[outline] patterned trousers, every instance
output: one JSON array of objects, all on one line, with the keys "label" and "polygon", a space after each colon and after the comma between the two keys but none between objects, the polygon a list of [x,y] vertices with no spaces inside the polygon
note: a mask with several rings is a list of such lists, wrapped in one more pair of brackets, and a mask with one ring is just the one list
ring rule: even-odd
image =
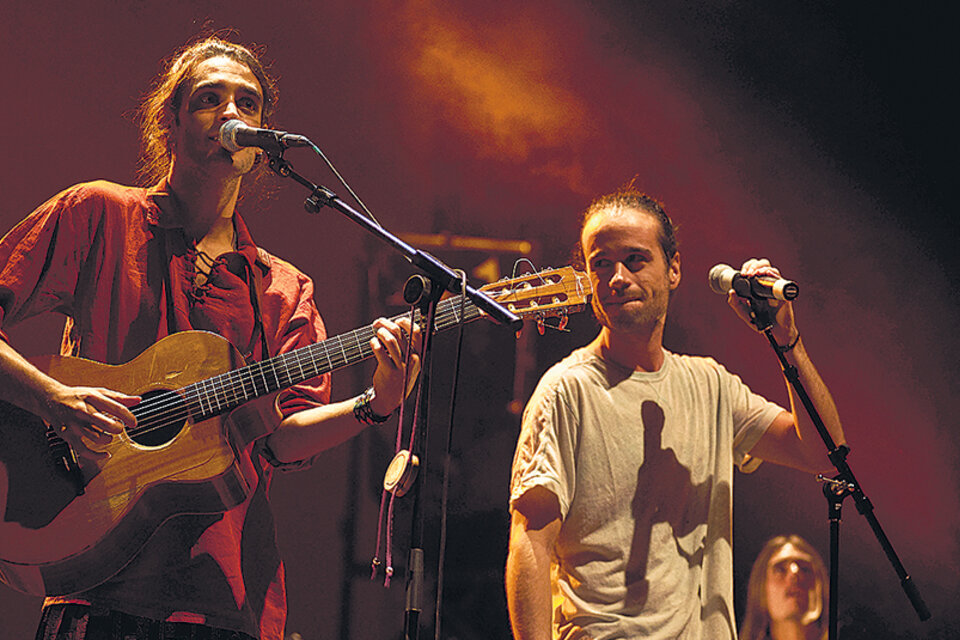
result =
[{"label": "patterned trousers", "polygon": [[247,634],[190,623],[157,621],[116,611],[96,608],[80,605],[54,605],[44,608],[36,640],[256,640]]}]

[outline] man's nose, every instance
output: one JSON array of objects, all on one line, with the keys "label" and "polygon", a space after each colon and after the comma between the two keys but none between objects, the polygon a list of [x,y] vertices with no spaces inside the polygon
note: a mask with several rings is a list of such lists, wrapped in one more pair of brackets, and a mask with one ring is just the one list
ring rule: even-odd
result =
[{"label": "man's nose", "polygon": [[233,119],[240,119],[240,113],[235,101],[233,98],[226,100],[221,116],[221,120],[225,121]]},{"label": "man's nose", "polygon": [[621,288],[627,284],[627,280],[626,278],[628,271],[622,262],[617,262],[614,267],[613,272],[611,275],[609,283],[611,288]]}]

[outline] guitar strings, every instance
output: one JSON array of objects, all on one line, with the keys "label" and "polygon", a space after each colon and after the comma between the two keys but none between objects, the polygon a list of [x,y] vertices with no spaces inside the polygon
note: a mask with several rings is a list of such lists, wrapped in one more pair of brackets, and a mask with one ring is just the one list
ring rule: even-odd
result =
[{"label": "guitar strings", "polygon": [[[185,421],[191,418],[207,419],[245,402],[271,392],[267,375],[271,376],[276,384],[275,390],[293,385],[294,372],[299,372],[301,381],[332,371],[347,364],[371,357],[373,353],[368,341],[375,335],[372,324],[317,343],[196,382],[176,390],[167,390],[146,399],[131,410],[138,419],[138,425],[127,432],[132,436],[140,436],[168,427],[171,420]],[[474,306],[470,306],[463,319],[458,317],[459,301],[462,296],[456,296],[441,303],[436,319],[436,330],[441,331],[459,323],[476,319],[483,313]],[[571,287],[566,280],[545,286],[559,287],[562,294],[568,297],[571,291],[576,291],[578,301],[584,299],[584,288],[579,278],[574,278],[575,284]],[[521,290],[514,288],[505,288],[490,294],[500,301]],[[344,336],[352,337],[349,345],[344,345]],[[329,368],[325,370],[319,360],[325,360]],[[532,274],[544,283],[543,274]],[[418,324],[423,320],[418,312],[415,317]],[[301,357],[304,353],[307,359],[305,364]],[[311,375],[304,373],[304,364]],[[257,377],[263,382],[258,388]],[[396,316],[393,321],[405,316]]]},{"label": "guitar strings", "polygon": [[[369,325],[267,360],[254,363],[175,390],[169,390],[144,400],[132,410],[138,421],[137,426],[127,432],[132,436],[140,436],[167,427],[169,419],[184,420],[190,417],[212,417],[223,412],[223,406],[230,407],[250,399],[264,395],[263,388],[269,390],[271,377],[278,388],[289,386],[295,372],[301,373],[303,381],[350,363],[371,357],[373,353],[368,341],[376,334],[373,327]],[[442,303],[443,309],[438,315],[436,324],[439,331],[460,321],[450,299]],[[481,315],[474,307],[466,320],[472,320]],[[306,362],[300,357],[308,353]],[[417,321],[422,321],[418,312]],[[305,368],[311,375],[302,372]]]},{"label": "guitar strings", "polygon": [[[130,434],[142,435],[168,426],[164,424],[156,424],[159,419],[163,423],[171,418],[186,420],[190,417],[212,417],[224,411],[251,398],[247,393],[243,375],[246,370],[254,398],[271,392],[266,377],[268,364],[279,389],[294,384],[289,361],[294,360],[301,374],[301,381],[333,370],[358,358],[365,359],[372,355],[368,343],[373,334],[372,325],[352,331],[353,339],[357,346],[344,347],[342,335],[284,354],[273,359],[252,364],[184,387],[178,390],[171,390],[147,399],[135,408],[135,415],[139,412],[138,425]],[[437,318],[437,330],[443,330],[460,321],[456,316],[456,297],[447,301]],[[303,373],[303,364],[299,355],[308,351],[323,351],[330,368],[322,372],[314,356],[307,364],[312,367],[310,377]],[[340,354],[336,356],[336,365],[326,345],[338,341]],[[212,397],[207,393],[206,402],[209,409],[204,411],[204,390],[207,386],[213,391]],[[496,293],[500,298],[515,292],[515,289],[504,289]],[[264,382],[265,393],[259,392],[256,381],[258,375]],[[481,315],[478,309],[471,307],[469,321]],[[584,291],[578,278],[575,288],[580,295]],[[562,281],[562,288],[565,295],[570,288]],[[284,368],[278,372],[276,362],[283,362]],[[217,410],[213,411],[213,403],[217,403]],[[542,274],[535,274],[543,281]],[[286,378],[286,383],[281,381],[281,377]],[[228,381],[229,388],[223,383]]]},{"label": "guitar strings", "polygon": [[[306,380],[349,363],[373,356],[368,343],[375,333],[370,326],[351,332],[357,345],[346,344],[342,336],[304,347],[274,359],[259,362],[200,381],[175,390],[169,390],[144,400],[132,410],[139,423],[128,433],[138,436],[166,427],[169,420],[184,420],[190,417],[210,417],[222,413],[224,409],[268,393],[272,386],[283,388],[300,373],[301,380]],[[325,372],[324,366],[330,366]]]},{"label": "guitar strings", "polygon": [[[163,424],[154,426],[158,420],[165,421],[172,417],[185,420],[191,417],[214,416],[233,406],[249,400],[251,396],[247,394],[243,373],[247,371],[254,398],[264,394],[258,391],[256,377],[263,379],[265,388],[269,389],[266,366],[270,366],[278,388],[291,386],[293,378],[289,361],[296,360],[296,367],[300,372],[302,381],[333,370],[358,358],[365,359],[372,355],[368,343],[373,334],[372,325],[351,332],[357,347],[344,347],[343,338],[346,334],[290,352],[269,360],[256,363],[184,387],[178,390],[169,390],[144,401],[134,409],[134,414],[139,413],[138,426],[130,432],[141,435],[167,426]],[[437,319],[437,330],[443,330],[460,321],[456,316],[456,302],[459,297],[445,301]],[[306,363],[312,368],[310,377],[303,373],[303,364],[299,355],[308,351],[324,351],[330,368],[324,371],[318,366],[316,356]],[[338,341],[340,354],[336,356],[336,365],[326,345]],[[209,410],[204,410],[203,394],[205,387],[210,387],[214,394],[205,398]],[[494,294],[501,298],[515,292],[515,289],[504,289]],[[575,289],[582,300],[583,286],[577,277]],[[478,309],[471,307],[469,321],[481,315]],[[571,289],[564,280],[561,284],[564,295]],[[283,362],[283,370],[277,371],[276,362]],[[534,274],[545,282],[541,274]],[[214,401],[217,405],[217,410],[213,411]],[[286,378],[286,383],[281,381],[281,377]]]}]

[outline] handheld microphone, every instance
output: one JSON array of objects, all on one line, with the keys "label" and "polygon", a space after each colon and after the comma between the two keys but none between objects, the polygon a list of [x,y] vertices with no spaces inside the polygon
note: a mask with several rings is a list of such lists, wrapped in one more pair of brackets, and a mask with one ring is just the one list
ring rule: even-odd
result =
[{"label": "handheld microphone", "polygon": [[781,278],[760,275],[746,277],[741,275],[738,271],[726,264],[718,264],[709,270],[708,278],[711,289],[718,294],[725,294],[732,288],[740,297],[759,299],[773,299],[788,301],[795,299],[799,293],[799,285],[792,281]]},{"label": "handheld microphone", "polygon": [[236,119],[232,119],[223,124],[219,133],[220,144],[229,152],[234,153],[246,147],[256,147],[272,153],[281,153],[284,149],[292,147],[312,146],[311,142],[304,136],[289,133],[282,131],[251,127]]}]

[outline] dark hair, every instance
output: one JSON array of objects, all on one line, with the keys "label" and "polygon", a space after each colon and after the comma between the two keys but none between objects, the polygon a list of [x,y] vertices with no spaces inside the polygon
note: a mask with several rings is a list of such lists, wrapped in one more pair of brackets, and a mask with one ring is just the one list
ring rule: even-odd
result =
[{"label": "dark hair", "polygon": [[789,543],[798,549],[811,557],[815,580],[814,592],[810,594],[810,605],[817,614],[816,623],[822,631],[826,632],[826,616],[829,584],[826,568],[820,555],[813,546],[797,534],[777,536],[769,540],[758,555],[752,567],[748,584],[747,600],[743,624],[739,636],[743,640],[761,640],[767,637],[770,621],[769,611],[766,596],[766,583],[767,569],[771,558]]},{"label": "dark hair", "polygon": [[658,239],[667,263],[677,254],[679,248],[674,224],[665,211],[662,204],[654,198],[638,190],[634,185],[636,177],[627,184],[614,192],[596,198],[584,212],[581,217],[580,231],[575,252],[574,261],[577,267],[582,269],[586,267],[586,263],[581,240],[584,227],[594,215],[609,209],[618,209],[633,208],[653,216],[659,222]]},{"label": "dark hair", "polygon": [[214,57],[227,57],[248,67],[260,84],[263,95],[262,124],[267,125],[276,107],[277,97],[276,82],[266,71],[260,58],[262,52],[224,39],[216,35],[209,35],[184,46],[166,61],[151,90],[144,96],[137,113],[137,121],[140,129],[141,147],[138,175],[140,185],[149,186],[166,176],[171,164],[170,130],[177,117],[183,98],[184,88],[199,63]]}]

